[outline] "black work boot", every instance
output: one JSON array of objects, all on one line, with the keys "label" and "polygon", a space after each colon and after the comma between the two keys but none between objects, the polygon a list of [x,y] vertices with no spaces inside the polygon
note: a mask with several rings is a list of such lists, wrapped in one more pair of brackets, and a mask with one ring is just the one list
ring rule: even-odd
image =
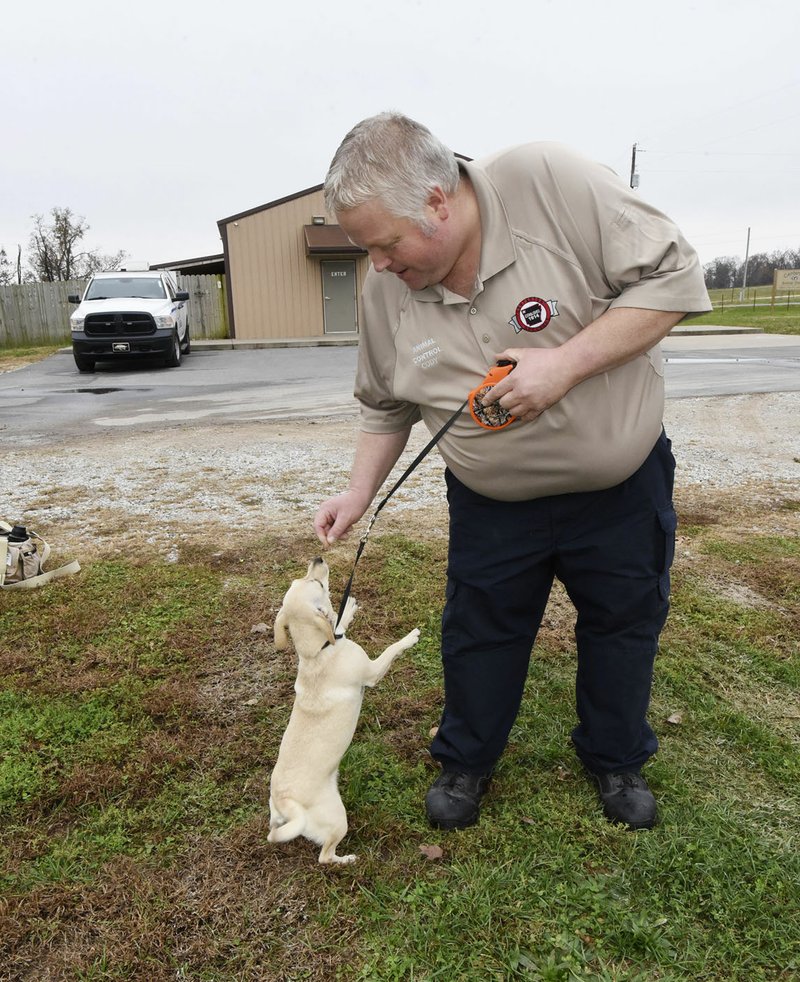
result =
[{"label": "black work boot", "polygon": [[625,824],[632,830],[653,828],[658,819],[656,801],[645,780],[638,772],[618,772],[620,773],[591,774],[598,787],[600,797],[605,815],[611,822]]},{"label": "black work boot", "polygon": [[432,826],[447,830],[464,828],[476,824],[478,820],[481,800],[490,783],[490,776],[474,775],[456,771],[443,771],[427,792],[425,801],[427,817]]}]

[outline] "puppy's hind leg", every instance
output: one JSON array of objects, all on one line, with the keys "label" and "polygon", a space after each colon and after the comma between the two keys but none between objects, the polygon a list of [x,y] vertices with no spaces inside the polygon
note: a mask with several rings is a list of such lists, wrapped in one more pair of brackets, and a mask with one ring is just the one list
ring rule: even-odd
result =
[{"label": "puppy's hind leg", "polygon": [[351,864],[355,862],[357,858],[354,854],[340,856],[336,854],[336,848],[347,832],[348,828],[346,810],[335,786],[317,814],[313,817],[319,821],[318,830],[323,838],[321,851],[319,855],[319,863]]},{"label": "puppy's hind leg", "polygon": [[347,832],[347,824],[345,820],[342,826],[338,826],[330,831],[331,832],[322,846],[318,861],[323,864],[350,864],[355,862],[357,858],[356,854],[352,854],[341,856],[337,855],[335,850],[341,840]]},{"label": "puppy's hind leg", "polygon": [[358,857],[354,854],[339,856],[334,852],[340,840],[337,838],[329,841],[324,844],[319,857],[319,863],[326,864],[334,863],[343,865],[355,863]]}]

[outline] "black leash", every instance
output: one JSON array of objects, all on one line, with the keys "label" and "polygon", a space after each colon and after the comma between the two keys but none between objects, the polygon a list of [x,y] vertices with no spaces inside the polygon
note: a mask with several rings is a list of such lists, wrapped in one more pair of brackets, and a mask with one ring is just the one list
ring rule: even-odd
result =
[{"label": "black leash", "polygon": [[437,444],[441,438],[455,422],[470,402],[469,396],[438,431],[407,468],[391,489],[379,503],[372,516],[366,530],[362,536],[360,541],[351,574],[342,597],[334,631],[335,636],[340,637],[343,636],[336,633],[341,621],[351,590],[357,565],[362,554],[372,528],[380,512],[384,506],[419,464]]}]

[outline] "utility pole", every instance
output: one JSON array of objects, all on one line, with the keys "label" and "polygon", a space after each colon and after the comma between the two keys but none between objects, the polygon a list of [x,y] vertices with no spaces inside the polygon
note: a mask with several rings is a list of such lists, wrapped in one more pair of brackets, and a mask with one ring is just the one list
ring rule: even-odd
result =
[{"label": "utility pole", "polygon": [[743,285],[740,291],[739,300],[743,302],[747,284],[747,276],[749,255],[750,235],[751,230],[748,226],[747,235],[746,250],[743,277]]},{"label": "utility pole", "polygon": [[630,187],[633,189],[638,188],[639,184],[639,176],[636,170],[636,158],[638,143],[634,142],[632,147],[630,181]]}]

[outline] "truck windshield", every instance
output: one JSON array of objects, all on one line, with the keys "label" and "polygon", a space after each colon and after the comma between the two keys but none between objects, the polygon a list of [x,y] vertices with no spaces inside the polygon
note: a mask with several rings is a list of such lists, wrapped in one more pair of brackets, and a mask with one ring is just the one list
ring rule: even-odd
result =
[{"label": "truck windshield", "polygon": [[121,277],[95,278],[90,285],[84,298],[86,300],[91,300],[111,298],[131,298],[164,299],[166,296],[163,284],[159,277]]}]

